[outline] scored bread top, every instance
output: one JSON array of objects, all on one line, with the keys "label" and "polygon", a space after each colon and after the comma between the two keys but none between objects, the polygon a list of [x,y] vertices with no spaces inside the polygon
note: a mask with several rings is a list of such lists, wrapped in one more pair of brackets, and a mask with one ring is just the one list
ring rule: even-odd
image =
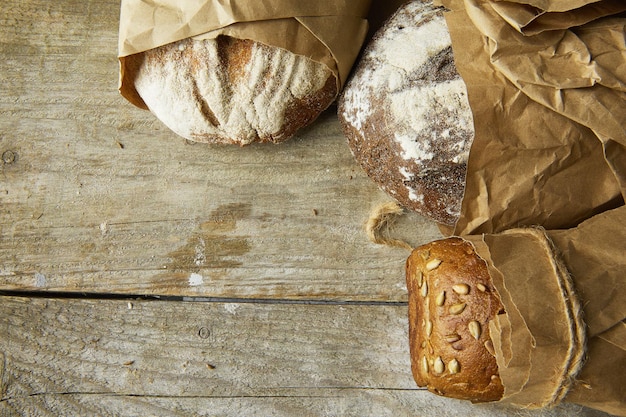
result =
[{"label": "scored bread top", "polygon": [[410,1],[403,6],[375,33],[339,99],[339,118],[353,155],[369,176],[384,190],[404,206],[445,225],[453,225],[459,217],[465,183],[466,165],[470,147],[474,137],[473,118],[469,104],[465,85],[455,67],[450,37],[442,9],[427,1]]},{"label": "scored bread top", "polygon": [[226,36],[220,36],[214,39],[196,40],[189,38],[128,57],[128,66],[135,75],[134,80],[135,88],[152,113],[174,132],[189,140],[212,143],[230,143],[245,145],[255,142],[281,142],[289,138],[300,128],[309,124],[334,101],[337,94],[336,80],[329,68],[322,64],[280,48],[269,46],[250,40],[242,40]]},{"label": "scored bread top", "polygon": [[452,237],[417,247],[406,261],[406,276],[409,295],[409,336],[412,373],[418,386],[426,386],[430,391],[443,396],[480,402],[499,400],[503,394],[503,387],[499,375],[492,343],[489,334],[489,322],[504,310],[490,277],[485,261],[477,255],[472,244],[460,238]]}]

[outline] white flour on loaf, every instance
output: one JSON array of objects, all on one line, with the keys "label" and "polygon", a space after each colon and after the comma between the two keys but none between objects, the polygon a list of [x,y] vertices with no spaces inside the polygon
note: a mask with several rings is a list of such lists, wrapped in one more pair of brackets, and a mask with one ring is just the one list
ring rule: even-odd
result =
[{"label": "white flour on loaf", "polygon": [[382,188],[404,205],[444,223],[451,224],[459,214],[464,182],[464,172],[474,132],[472,115],[465,85],[453,65],[450,35],[441,9],[422,1],[406,3],[375,35],[340,98],[339,115],[354,155],[368,173]]},{"label": "white flour on loaf", "polygon": [[281,141],[289,107],[324,87],[331,74],[329,69],[304,57],[279,48],[264,47],[253,42],[244,62],[225,62],[216,39],[201,41],[188,39],[168,46],[167,59],[148,55],[135,80],[135,87],[149,108],[162,122],[179,135],[192,140],[205,141],[207,137],[227,138],[218,140],[246,145],[259,139],[270,138],[276,142]]}]

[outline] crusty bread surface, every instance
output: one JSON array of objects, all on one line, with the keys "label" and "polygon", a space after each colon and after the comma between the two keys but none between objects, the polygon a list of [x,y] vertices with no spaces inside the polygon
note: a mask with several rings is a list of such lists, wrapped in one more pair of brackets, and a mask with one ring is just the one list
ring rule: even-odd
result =
[{"label": "crusty bread surface", "polygon": [[480,402],[499,400],[503,394],[503,387],[499,375],[492,342],[489,335],[489,322],[504,311],[500,299],[492,283],[485,261],[477,255],[472,244],[458,237],[451,237],[426,244],[413,250],[406,263],[406,277],[409,296],[409,338],[412,372],[417,385],[443,396]]},{"label": "crusty bread surface", "polygon": [[339,99],[338,116],[354,157],[371,179],[403,206],[418,212],[442,224],[452,225],[458,220],[465,184],[466,164],[474,135],[473,118],[468,101],[466,88],[455,66],[450,37],[442,9],[427,1],[411,1],[402,6],[375,34],[369,43]]},{"label": "crusty bread surface", "polygon": [[334,101],[337,95],[336,78],[327,66],[283,49],[266,45],[250,40],[242,40],[227,36],[219,36],[214,39],[196,40],[189,38],[134,55],[127,58],[129,69],[135,74],[134,81],[135,88],[151,112],[175,133],[189,140],[210,143],[228,143],[245,145],[255,142],[281,142],[293,136],[297,130],[311,123]]}]

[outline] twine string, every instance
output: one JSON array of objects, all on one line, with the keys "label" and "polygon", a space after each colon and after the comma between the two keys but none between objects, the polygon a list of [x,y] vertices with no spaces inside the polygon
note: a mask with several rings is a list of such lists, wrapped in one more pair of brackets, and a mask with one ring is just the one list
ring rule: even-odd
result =
[{"label": "twine string", "polygon": [[365,226],[366,232],[368,237],[373,243],[405,249],[412,251],[413,247],[408,243],[402,240],[393,238],[389,236],[389,228],[397,218],[406,212],[397,202],[386,202],[374,208]]}]

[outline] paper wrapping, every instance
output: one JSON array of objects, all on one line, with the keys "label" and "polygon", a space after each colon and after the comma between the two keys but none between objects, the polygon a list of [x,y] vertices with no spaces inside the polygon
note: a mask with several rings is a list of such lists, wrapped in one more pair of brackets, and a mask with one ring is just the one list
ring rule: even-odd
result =
[{"label": "paper wrapping", "polygon": [[466,83],[476,133],[469,157],[465,191],[460,218],[454,228],[443,232],[470,240],[487,263],[506,310],[489,325],[506,394],[502,401],[526,408],[548,407],[565,400],[626,417],[626,259],[626,35],[626,2],[610,0],[440,0],[447,9],[446,18],[450,30],[457,69]]},{"label": "paper wrapping", "polygon": [[536,1],[528,0],[524,1],[508,0],[510,1],[495,2],[491,4],[494,11],[516,30],[525,35],[534,35],[546,31],[558,29],[567,29],[571,27],[577,27],[602,17],[610,16],[624,11],[624,5],[622,0],[565,1],[561,2],[553,1]]},{"label": "paper wrapping", "polygon": [[535,228],[511,229],[502,233],[467,236],[483,259],[487,261],[494,285],[501,296],[506,313],[498,316],[490,325],[490,331],[505,392],[502,401],[526,408],[538,408],[551,406],[563,400],[594,408],[619,416],[626,416],[626,312],[622,301],[626,298],[626,206],[597,215],[570,230],[549,231]]},{"label": "paper wrapping", "polygon": [[282,48],[324,64],[334,73],[339,91],[342,87],[360,50],[368,29],[367,15],[371,0],[350,0],[306,2],[295,0],[254,1],[190,0],[184,2],[175,0],[122,0],[121,5],[118,53],[120,61],[120,93],[132,103],[141,108],[148,108],[135,90],[132,81],[132,71],[126,66],[125,57],[190,37],[196,39],[210,39],[222,35],[243,39],[249,39],[268,45]]},{"label": "paper wrapping", "polygon": [[[543,28],[540,33],[530,35],[520,32],[526,20],[514,27],[509,22],[518,17],[514,11],[527,10],[528,5],[502,1],[447,0],[442,2],[450,11],[446,17],[451,34],[457,67],[466,84],[476,132],[469,158],[465,192],[460,218],[452,232],[458,235],[495,232],[526,225],[541,225],[547,229],[571,228],[594,215],[623,204],[626,187],[626,49],[624,34],[626,17],[606,16],[606,11],[595,15],[588,13],[584,3],[611,6],[611,12],[626,10],[626,2],[534,2],[553,4],[556,11],[566,3],[581,3],[581,9],[559,14],[561,18],[556,28]],[[566,30],[560,27],[586,21],[582,26]]]}]

